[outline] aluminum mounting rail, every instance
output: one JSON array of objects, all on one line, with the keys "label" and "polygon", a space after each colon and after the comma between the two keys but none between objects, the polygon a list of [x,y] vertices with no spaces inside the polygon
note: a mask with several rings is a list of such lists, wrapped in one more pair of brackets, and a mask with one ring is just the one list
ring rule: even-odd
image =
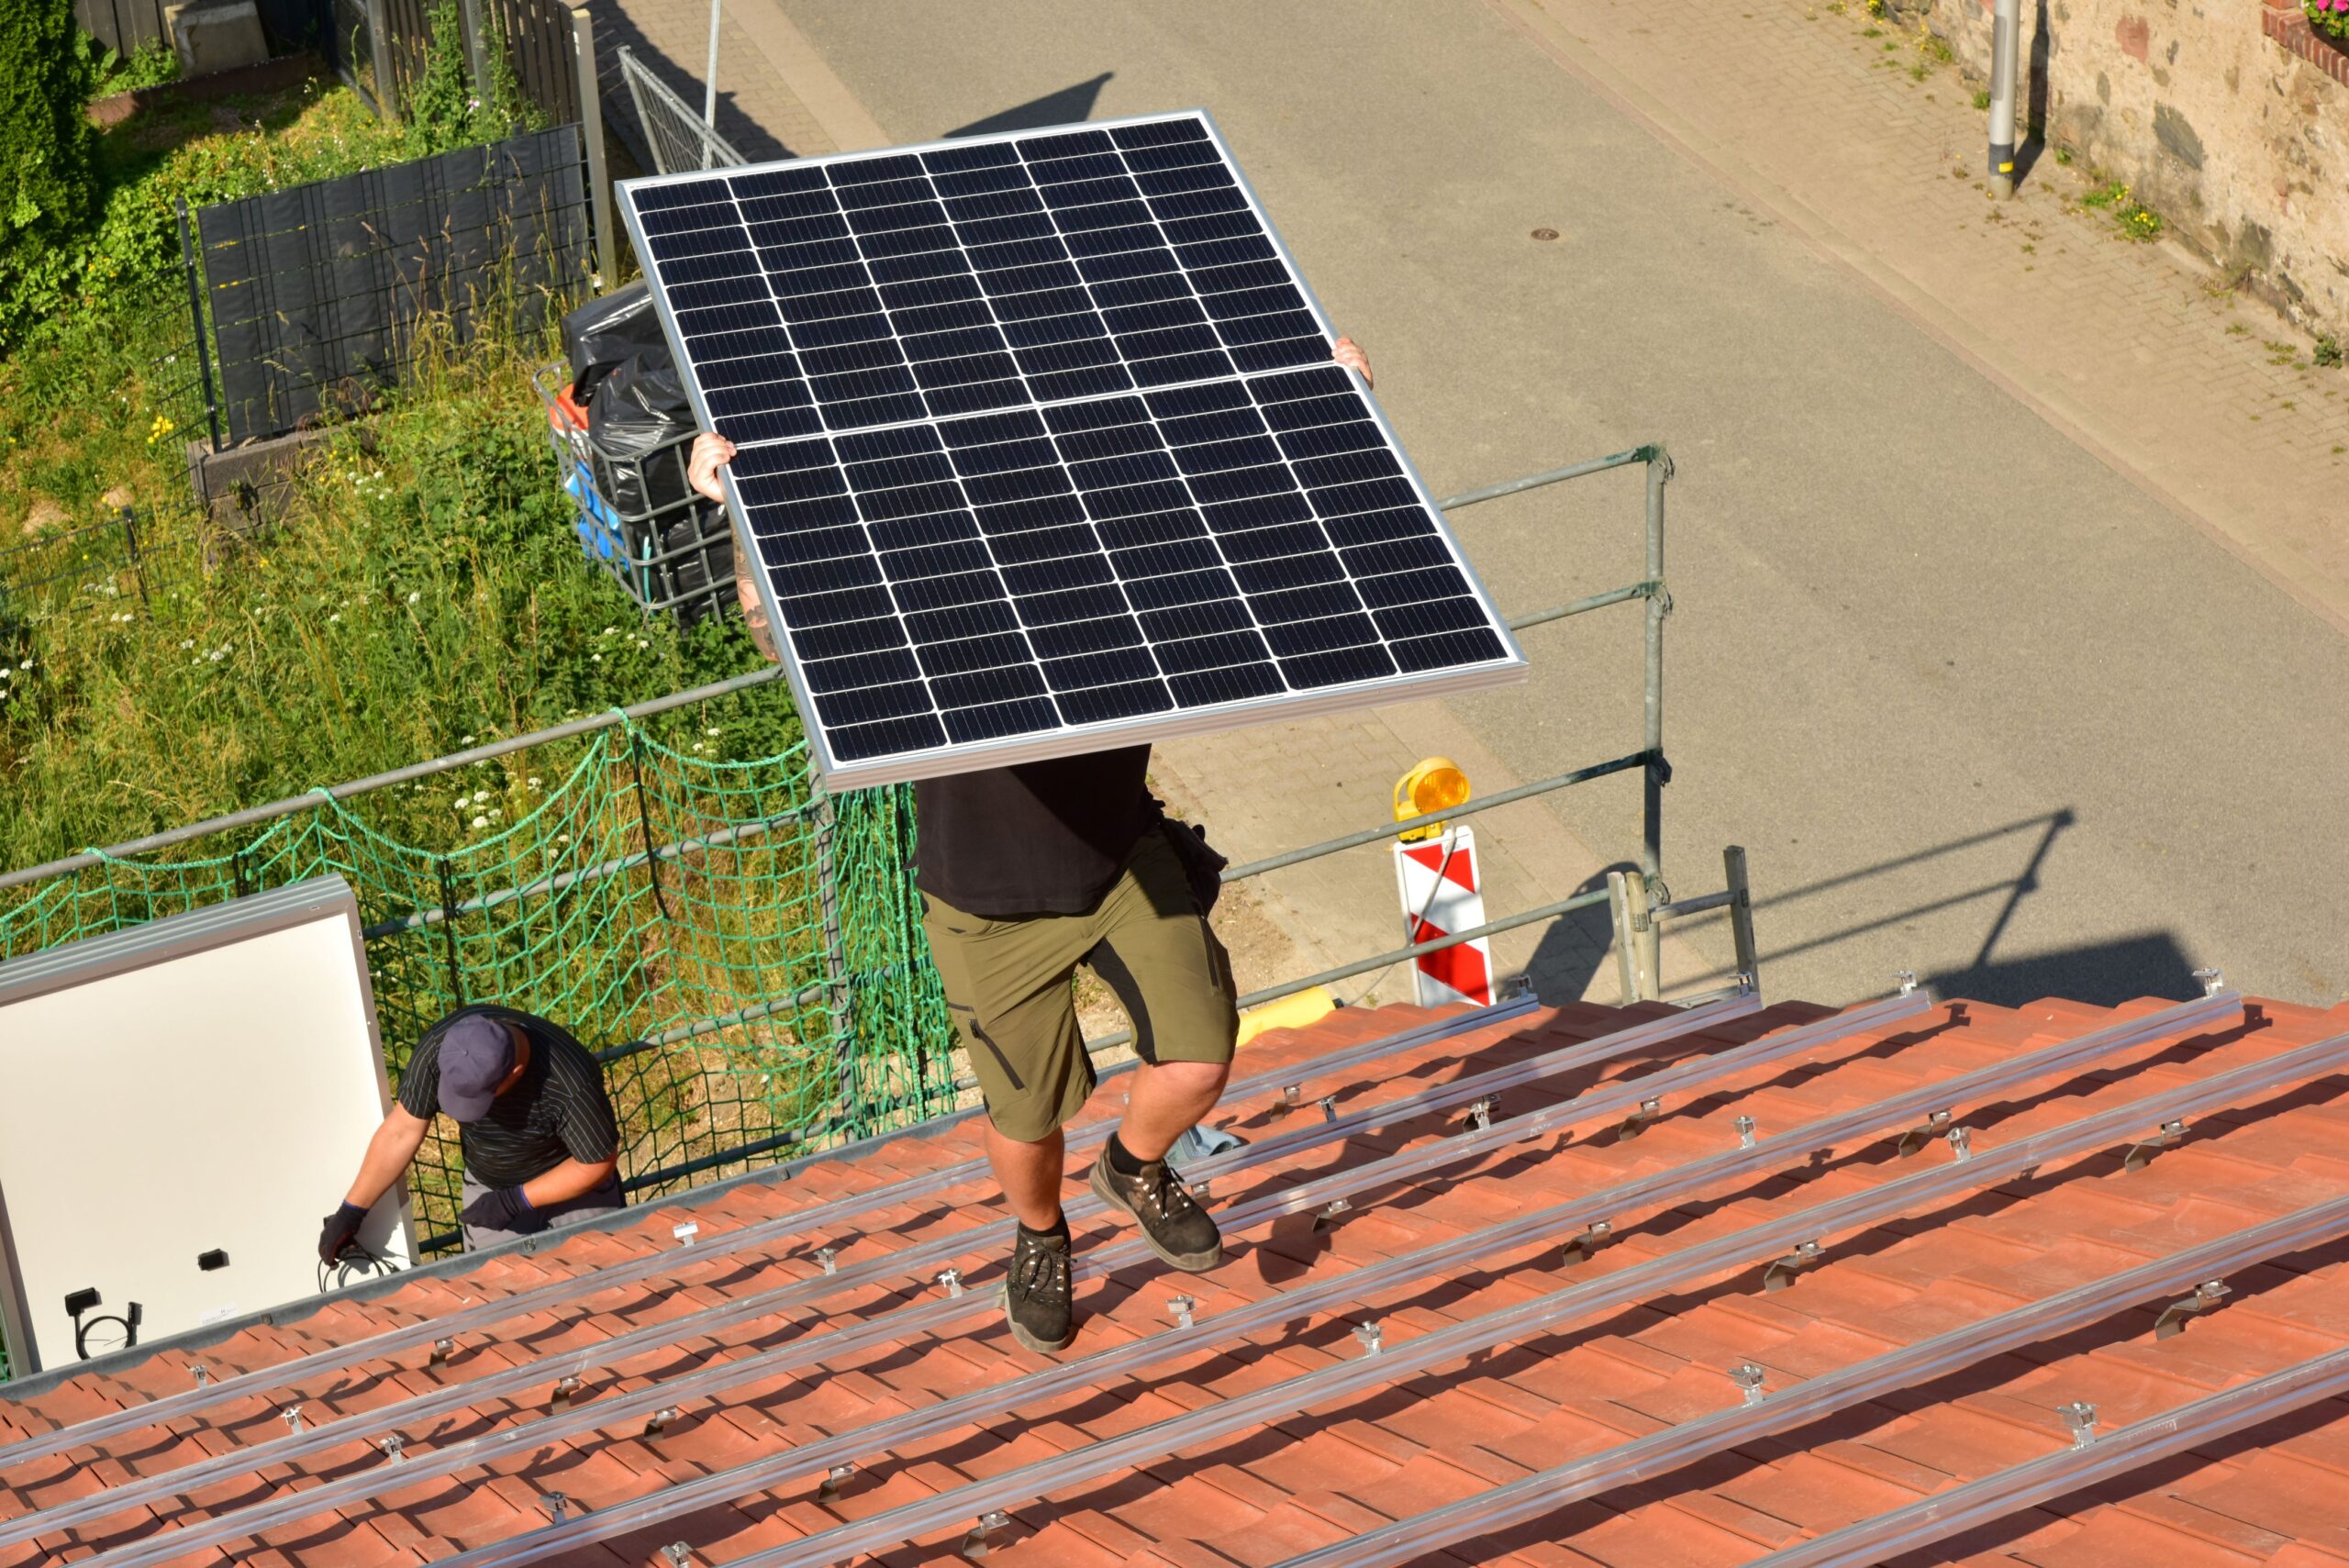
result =
[{"label": "aluminum mounting rail", "polygon": [[[2055,1161],[2095,1153],[2122,1137],[2241,1103],[2250,1096],[2333,1072],[2349,1063],[2349,1033],[2026,1138],[1828,1202],[1499,1311],[1475,1318],[1186,1414],[734,1561],[726,1568],[816,1568],[912,1540],[945,1526],[1026,1505],[1069,1486],[1163,1459],[1259,1424],[1294,1418],[1297,1413],[1607,1311],[1620,1309],[1793,1246],[1868,1228],[1908,1213],[1921,1202],[1993,1185]],[[88,1561],[116,1568],[116,1553]]]},{"label": "aluminum mounting rail", "polygon": [[[332,1448],[371,1434],[551,1384],[559,1386],[594,1372],[832,1295],[927,1272],[930,1268],[1007,1240],[1006,1219],[960,1229],[841,1268],[826,1260],[825,1272],[651,1326],[223,1453],[179,1469],[135,1479],[78,1507],[106,1506],[106,1513]],[[1191,1167],[1198,1182],[1274,1162],[1291,1152],[1338,1143],[1362,1130],[1387,1126],[1482,1100],[1490,1105],[1501,1090],[1595,1064],[1758,1012],[1759,998],[1746,996],[1709,1007],[1672,1014],[1344,1116],[1325,1117],[1287,1134],[1243,1146]],[[1235,1209],[1225,1225],[1241,1226],[1297,1210],[1275,1197]],[[1149,1251],[1138,1241],[1081,1263],[1079,1274],[1141,1261]],[[50,1525],[30,1518],[0,1524],[0,1546],[28,1538]],[[1737,1048],[1784,1056],[1799,1048],[1805,1030]],[[1063,1205],[1072,1223],[1087,1220],[1106,1207],[1088,1192]],[[1310,1185],[1316,1195],[1334,1181],[1358,1189],[1363,1167]],[[1434,1146],[1439,1163],[1465,1157],[1467,1147],[1455,1142]],[[1888,1003],[1850,1013],[1854,1028],[1875,1021]],[[1677,1066],[1675,1075],[1704,1071],[1730,1052]],[[593,1284],[565,1291],[565,1298],[607,1286],[603,1275],[592,1275]],[[754,1359],[721,1362],[706,1372],[750,1367]],[[888,1328],[907,1308],[870,1320]],[[1920,1011],[1926,998],[1896,998]],[[1331,1200],[1319,1195],[1297,1198],[1297,1205]]]},{"label": "aluminum mounting rail", "polygon": [[2078,1490],[2113,1479],[2147,1464],[2192,1450],[2349,1392],[2349,1349],[2343,1349],[2103,1434],[2094,1434],[2092,1407],[2085,1429],[2076,1426],[2073,1446],[1759,1559],[1750,1568],[1863,1568]]},{"label": "aluminum mounting rail", "polygon": [[1636,1212],[1659,1210],[1726,1181],[1777,1170],[1820,1148],[1842,1146],[1860,1134],[1898,1128],[1946,1107],[1987,1105],[1992,1096],[2054,1073],[2077,1071],[2110,1055],[2206,1022],[2207,1005],[2196,1003],[2054,1044],[1876,1104],[1825,1118],[1632,1182],[1297,1288],[1208,1318],[1178,1307],[1177,1326],[1151,1339],[1119,1346],[798,1447],[443,1560],[438,1568],[518,1568],[576,1548],[843,1466],[870,1468],[874,1456],[968,1425],[1016,1413],[1112,1379],[1142,1376],[1159,1366],[1322,1311],[1364,1304],[1382,1291],[1491,1264],[1507,1254],[1553,1245],[1568,1229]]},{"label": "aluminum mounting rail", "polygon": [[[1408,1518],[1282,1562],[1278,1568],[1387,1568],[1418,1561],[1458,1541],[1527,1524],[1574,1503],[1666,1474],[1698,1462],[1939,1378],[2015,1350],[2076,1332],[2151,1299],[2219,1281],[2256,1263],[2322,1243],[2349,1231],[2349,1196],[2343,1196],[1899,1349],[1776,1391],[1756,1386],[1752,1399],[1412,1518]],[[1832,1536],[1764,1561],[1783,1565],[1865,1564],[1893,1558],[1954,1531],[1943,1528],[1929,1535],[1902,1534],[1890,1541],[1871,1533],[1865,1551],[1809,1555]],[[2080,1483],[2068,1482],[2010,1505],[2025,1507]]]},{"label": "aluminum mounting rail", "polygon": [[[230,1540],[429,1478],[495,1462],[580,1431],[640,1420],[662,1424],[685,1402],[885,1343],[929,1333],[996,1307],[990,1298],[961,1292],[959,1278],[946,1293],[819,1334],[806,1333],[768,1351],[711,1364],[626,1394],[608,1395],[441,1449],[401,1453],[397,1471],[378,1466],[102,1555],[108,1568],[163,1562],[179,1553]],[[393,1429],[505,1393],[560,1383],[587,1366],[670,1346],[687,1336],[710,1333],[714,1318],[736,1322],[774,1312],[778,1297],[802,1299],[902,1275],[916,1266],[973,1251],[973,1236],[994,1236],[1000,1227],[965,1231],[824,1276],[470,1382],[118,1487],[105,1496],[106,1513],[214,1482],[223,1475],[279,1464],[354,1441],[374,1442]],[[1220,1217],[1226,1235],[1353,1196],[1502,1144],[1543,1135],[1563,1126],[1615,1115],[1669,1077],[1682,1086],[1900,1021],[1930,1009],[1932,999],[1922,992],[1887,998],[1527,1117],[1500,1121],[1236,1205]],[[1079,1282],[1149,1262],[1153,1254],[1138,1238],[1078,1258],[1072,1272]],[[1571,1049],[1587,1051],[1636,1033],[1653,1044],[1656,1029],[1703,1029],[1708,1009],[1653,1021]],[[10,1540],[58,1529],[67,1508],[79,1519],[91,1500],[6,1527]],[[1099,1206],[1068,1203],[1073,1218]],[[1347,1118],[1315,1129],[1330,1133]]]},{"label": "aluminum mounting rail", "polygon": [[[735,1254],[829,1230],[880,1209],[923,1200],[988,1175],[986,1162],[979,1157],[741,1228],[715,1233],[687,1249],[661,1252],[558,1280],[461,1310],[260,1369],[0,1447],[0,1468],[34,1461],[251,1395],[264,1394],[301,1379],[447,1340],[513,1318],[557,1306],[584,1295],[675,1274]],[[1225,1102],[1330,1074],[1404,1051],[1513,1020],[1537,1009],[1539,1003],[1529,995],[1428,1023],[1307,1062],[1259,1073],[1226,1088]],[[1068,1130],[1067,1150],[1077,1153],[1105,1141],[1115,1122],[1108,1118]]]}]

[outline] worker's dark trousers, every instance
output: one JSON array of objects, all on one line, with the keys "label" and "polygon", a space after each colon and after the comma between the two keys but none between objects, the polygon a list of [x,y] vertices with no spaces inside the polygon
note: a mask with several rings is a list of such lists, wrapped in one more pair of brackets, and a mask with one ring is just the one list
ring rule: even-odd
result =
[{"label": "worker's dark trousers", "polygon": [[[552,1227],[618,1212],[626,1204],[616,1173],[599,1186],[577,1197],[539,1211]],[[466,1249],[475,1251],[517,1239],[524,1233],[488,1229],[466,1223],[462,1229]],[[460,1207],[469,1206],[490,1190],[466,1173],[462,1184]]]}]

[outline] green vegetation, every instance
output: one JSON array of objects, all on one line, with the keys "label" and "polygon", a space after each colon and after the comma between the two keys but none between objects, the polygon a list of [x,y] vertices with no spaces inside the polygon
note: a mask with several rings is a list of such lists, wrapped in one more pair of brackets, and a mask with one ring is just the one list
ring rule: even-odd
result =
[{"label": "green vegetation", "polygon": [[1990,93],[1986,89],[1976,89],[1973,95],[1973,107],[1978,111],[1987,111],[1990,105]]},{"label": "green vegetation", "polygon": [[0,350],[17,340],[72,273],[76,243],[94,219],[100,195],[95,134],[83,113],[95,85],[94,62],[72,17],[72,0],[14,0],[0,14]]},{"label": "green vegetation", "polygon": [[2321,334],[2315,339],[2310,357],[2316,366],[2323,368],[2337,368],[2343,365],[2344,359],[2343,347],[2337,336],[2331,334]]},{"label": "green vegetation", "polygon": [[161,85],[179,79],[179,61],[171,48],[158,40],[137,49],[127,60],[110,49],[102,49],[88,39],[94,53],[95,96],[103,97]]},{"label": "green vegetation", "polygon": [[2117,228],[2123,237],[2139,241],[2147,241],[2159,238],[2165,225],[2159,215],[2134,200],[2130,185],[2123,182],[2112,181],[2081,197],[2082,207],[2107,211],[2112,216]]}]

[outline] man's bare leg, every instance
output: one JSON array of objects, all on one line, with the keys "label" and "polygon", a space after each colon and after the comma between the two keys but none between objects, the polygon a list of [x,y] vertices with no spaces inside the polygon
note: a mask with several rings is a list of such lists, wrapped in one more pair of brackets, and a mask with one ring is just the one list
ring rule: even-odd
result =
[{"label": "man's bare leg", "polygon": [[990,1123],[986,1126],[985,1141],[987,1156],[1012,1214],[1032,1231],[1057,1229],[1062,1220],[1061,1191],[1064,1177],[1064,1150],[1063,1134],[1057,1128],[1042,1140],[1028,1143],[1006,1137]]},{"label": "man's bare leg", "polygon": [[1128,1108],[1117,1134],[1119,1144],[1139,1161],[1163,1160],[1176,1140],[1215,1108],[1229,1076],[1230,1064],[1178,1062],[1142,1065],[1137,1070]]}]

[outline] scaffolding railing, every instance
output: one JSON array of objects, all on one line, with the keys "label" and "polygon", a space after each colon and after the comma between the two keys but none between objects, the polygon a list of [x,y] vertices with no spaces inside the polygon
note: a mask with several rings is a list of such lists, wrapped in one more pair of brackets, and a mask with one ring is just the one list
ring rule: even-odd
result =
[{"label": "scaffolding railing", "polygon": [[615,51],[624,83],[659,173],[665,174],[718,167],[741,166],[749,161],[729,144],[626,47]]}]

